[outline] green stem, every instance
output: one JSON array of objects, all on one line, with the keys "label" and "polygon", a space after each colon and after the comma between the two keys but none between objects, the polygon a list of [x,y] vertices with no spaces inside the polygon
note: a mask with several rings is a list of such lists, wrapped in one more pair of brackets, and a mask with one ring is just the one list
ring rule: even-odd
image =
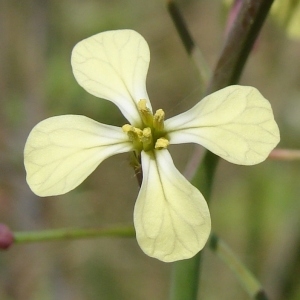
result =
[{"label": "green stem", "polygon": [[[170,299],[175,300],[190,300],[197,299],[197,297],[199,286],[200,271],[201,255],[201,251],[192,258],[187,260],[175,262],[173,264],[172,276],[171,281],[171,286]],[[216,169],[218,160],[216,156],[210,152],[208,150],[205,154],[203,161],[200,165],[191,181],[192,184],[199,188],[205,197],[206,199],[210,198],[212,187],[214,174]],[[198,187],[201,183],[202,188]]]},{"label": "green stem", "polygon": [[54,241],[63,240],[67,240],[98,237],[107,237],[105,236],[114,237],[135,237],[135,231],[133,226],[125,226],[127,227],[115,226],[117,227],[103,228],[89,228],[85,229],[79,228],[71,228],[51,230],[40,231],[20,232],[14,232],[14,243],[16,244],[37,242]]},{"label": "green stem", "polygon": [[213,180],[214,176],[217,166],[219,158],[219,157],[213,154],[212,152],[206,151],[202,161],[200,165],[197,169],[192,180],[191,179],[191,183],[199,189],[202,193],[207,201],[210,199],[212,190]]},{"label": "green stem", "polygon": [[[206,93],[209,94],[220,89],[232,84],[237,84],[247,59],[270,8],[274,0],[245,0],[234,24],[220,56]],[[171,291],[171,300],[193,300],[197,299],[197,292],[200,273],[200,268],[199,264],[201,260],[199,252],[197,255],[189,260],[180,261],[173,264]],[[192,181],[192,183],[203,193],[208,203],[210,200],[210,196],[212,188],[214,174],[218,163],[218,157],[211,153],[207,152]],[[180,26],[186,26],[182,22]],[[175,17],[172,21],[176,22]]]},{"label": "green stem", "polygon": [[239,80],[247,59],[251,51],[274,0],[244,0],[242,6],[225,43],[211,79],[207,93],[208,94],[230,85],[236,84]]},{"label": "green stem", "polygon": [[241,261],[236,258],[236,256],[224,241],[223,241],[214,234],[211,234],[209,245],[210,249],[220,258],[221,258],[226,265],[232,270],[238,280],[252,299],[261,300],[267,300],[268,298],[263,288],[259,282],[247,268],[246,266],[241,263]]},{"label": "green stem", "polygon": [[[135,236],[134,226],[121,227],[104,228],[94,228],[80,229],[74,228],[39,231],[23,232],[14,232],[14,243],[18,244],[53,241],[68,240],[73,240],[87,238],[116,237],[127,237],[131,238]],[[210,241],[208,245],[212,251],[224,261],[232,270],[235,274],[237,278],[245,288],[249,295],[254,299],[267,299],[267,298],[260,284],[252,274],[247,269],[235,256],[228,246],[214,234],[211,234]],[[193,259],[177,262],[177,270],[172,275],[172,283],[179,282],[179,286],[172,287],[172,293],[176,293],[176,295],[171,294],[171,299],[175,299],[176,296],[180,299],[196,299],[198,286],[198,276],[194,276],[191,283],[191,278],[185,275],[188,273],[198,274],[198,269],[200,261],[200,255],[198,255]]]},{"label": "green stem", "polygon": [[198,252],[196,256],[191,259],[179,261],[173,263],[171,278],[171,284],[170,299],[174,300],[177,299],[197,299],[198,288],[199,284],[199,271],[198,273],[201,257]]},{"label": "green stem", "polygon": [[[74,228],[50,230],[41,231],[19,232],[14,232],[14,243],[18,244],[53,241],[68,240],[73,240],[87,238],[118,237],[123,237],[130,238],[135,237],[135,231],[133,226],[120,227],[114,226],[116,227],[104,228],[94,228],[80,229]],[[229,266],[250,296],[254,299],[261,300],[267,300],[267,297],[262,287],[255,277],[251,274],[245,266],[239,261],[231,250],[222,240],[212,233],[208,244],[209,248]],[[185,275],[188,273],[198,274],[198,270],[201,257],[197,254],[194,259],[190,259],[185,261],[180,261],[176,263],[177,265],[176,272],[172,272],[172,284],[179,282],[179,285],[171,288],[172,293],[176,293],[176,295],[171,293],[171,299],[196,299],[198,287],[198,276],[194,276],[191,278]]]},{"label": "green stem", "polygon": [[[81,229],[74,228],[50,230],[41,231],[19,232],[14,232],[14,243],[18,244],[53,241],[68,240],[73,240],[87,238],[119,237],[131,238],[135,236],[135,231],[133,226],[124,226],[126,227],[117,226],[108,228],[91,228]],[[254,299],[267,299],[267,298],[260,284],[256,279],[236,257],[229,247],[222,240],[212,233],[208,244],[209,248],[229,266],[250,296]],[[172,274],[173,279],[173,283],[178,281],[180,278],[174,278],[183,275],[180,279],[180,286],[172,289],[172,293],[178,292],[177,297],[181,297],[181,299],[191,299],[191,297],[196,298],[198,285],[198,277],[193,277],[193,282],[191,282],[189,277],[185,276],[186,272],[197,274],[198,267],[200,262],[200,255],[197,255],[195,259],[192,259],[178,262],[177,269],[182,271],[180,272],[176,272]],[[175,295],[171,295],[171,299],[175,297]]]},{"label": "green stem", "polygon": [[184,46],[186,51],[193,61],[195,65],[200,76],[200,81],[199,85],[203,88],[207,85],[208,81],[211,76],[211,70],[206,61],[200,49],[194,41],[190,32],[182,15],[181,14],[179,9],[176,3],[172,0],[167,0],[167,7],[170,15],[177,30],[179,36]]}]

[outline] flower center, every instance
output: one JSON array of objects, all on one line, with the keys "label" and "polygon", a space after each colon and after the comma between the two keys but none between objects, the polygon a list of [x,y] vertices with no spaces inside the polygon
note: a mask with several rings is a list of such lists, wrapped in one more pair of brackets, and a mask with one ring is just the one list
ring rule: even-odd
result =
[{"label": "flower center", "polygon": [[164,130],[164,120],[165,114],[162,109],[157,110],[155,114],[153,115],[149,108],[146,105],[146,100],[143,99],[138,102],[138,109],[142,119],[143,123],[143,128],[137,128],[126,123],[122,128],[132,142],[136,150],[140,152],[143,150],[148,151],[155,149],[159,150],[164,149],[169,145],[169,140],[165,137],[166,133]]}]

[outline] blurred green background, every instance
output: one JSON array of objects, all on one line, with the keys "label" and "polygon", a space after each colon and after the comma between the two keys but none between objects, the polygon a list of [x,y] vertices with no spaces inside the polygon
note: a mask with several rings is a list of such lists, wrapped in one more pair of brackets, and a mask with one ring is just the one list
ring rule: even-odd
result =
[{"label": "blurred green background", "polygon": [[[36,123],[48,117],[64,114],[82,114],[103,123],[123,125],[125,120],[118,109],[108,102],[89,95],[77,84],[71,72],[70,55],[73,46],[82,39],[105,30],[131,28],[142,34],[150,45],[151,60],[147,83],[148,92],[154,109],[163,108],[169,117],[186,110],[202,98],[196,68],[186,54],[162,0],[65,0],[61,1],[41,0],[23,1],[5,0],[0,3],[0,222],[5,223],[14,231],[40,230],[67,227],[109,226],[115,224],[132,224],[134,203],[138,192],[138,186],[126,154],[116,156],[104,161],[83,184],[69,194],[41,199],[32,193],[26,183],[23,162],[23,148],[29,132]],[[240,258],[259,279],[273,299],[300,299],[300,162],[269,161],[249,168],[220,161],[214,187],[211,209],[213,231],[225,240]],[[107,238],[101,239],[44,243],[14,246],[6,252],[0,253],[0,300],[43,300],[62,299],[66,300],[123,299],[167,299],[170,283],[171,264],[162,263],[143,254],[134,239]],[[300,148],[300,41],[288,39],[283,28],[279,27],[272,19],[268,19],[249,59],[240,84],[256,86],[272,104],[281,132],[281,148]],[[193,35],[210,66],[214,66],[222,48],[227,12],[221,1],[197,0],[177,1]],[[201,281],[201,299],[249,299],[229,270],[209,249],[205,248]],[[196,146],[190,145],[170,147],[177,168],[183,172]]]}]

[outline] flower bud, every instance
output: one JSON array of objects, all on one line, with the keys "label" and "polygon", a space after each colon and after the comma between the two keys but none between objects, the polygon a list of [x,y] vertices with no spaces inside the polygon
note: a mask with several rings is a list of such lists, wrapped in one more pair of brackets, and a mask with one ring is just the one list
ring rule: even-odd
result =
[{"label": "flower bud", "polygon": [[3,250],[7,249],[8,248],[12,245],[14,241],[14,237],[12,231],[4,224],[0,224],[0,249]]}]

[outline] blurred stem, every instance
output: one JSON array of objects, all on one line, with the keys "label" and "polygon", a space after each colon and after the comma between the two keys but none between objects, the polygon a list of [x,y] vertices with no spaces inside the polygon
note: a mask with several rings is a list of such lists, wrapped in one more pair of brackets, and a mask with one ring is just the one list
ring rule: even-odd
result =
[{"label": "blurred stem", "polygon": [[258,281],[240,261],[236,257],[236,256],[228,246],[220,239],[214,234],[211,234],[209,242],[209,247],[218,257],[222,259],[225,264],[232,270],[236,277],[249,295],[252,299],[261,300],[267,300],[268,298],[261,285]]},{"label": "blurred stem", "polygon": [[[243,3],[226,41],[209,84],[206,94],[209,94],[229,85],[236,84],[239,80],[240,76],[250,52],[266,17],[274,0],[245,0]],[[178,261],[173,264],[171,291],[171,300],[192,300],[197,299],[199,285],[200,259],[201,252],[189,260]],[[218,157],[211,153],[207,152],[194,177],[192,182],[203,194],[206,198],[209,203],[212,187],[214,174],[217,166]]]},{"label": "blurred stem", "polygon": [[96,237],[107,237],[105,236],[114,237],[135,237],[135,229],[131,226],[115,226],[117,227],[105,228],[90,228],[84,229],[80,228],[48,230],[42,231],[18,232],[14,232],[14,243],[18,244],[25,243],[39,242],[48,241],[53,241],[73,239],[89,238]]},{"label": "blurred stem", "polygon": [[[170,300],[190,300],[197,299],[197,297],[199,286],[200,269],[201,257],[201,251],[191,259],[174,262],[173,266],[171,282]],[[196,172],[191,182],[195,186],[199,188],[207,200],[210,198],[215,170],[216,170],[218,160],[217,160],[215,155],[208,151],[207,151],[202,162]]]},{"label": "blurred stem", "polygon": [[[14,243],[18,244],[40,242],[67,240],[73,240],[87,238],[116,237],[128,237],[130,238],[135,237],[135,231],[133,226],[115,226],[108,228],[91,228],[81,229],[74,228],[39,231],[20,232],[16,232],[13,234],[14,238]],[[252,297],[258,294],[263,295],[264,293],[260,284],[241,262],[237,260],[234,254],[224,242],[214,234],[212,233],[208,244],[209,248],[219,256],[232,270],[245,288]],[[181,272],[184,275],[187,271],[190,272],[197,273],[200,258],[199,254],[195,259],[186,260],[184,264],[179,263],[178,268],[182,267]],[[188,277],[184,276],[182,277],[186,280],[180,280],[181,285],[178,291],[181,295],[182,299],[188,299],[185,291],[188,290],[184,287],[190,287],[191,283]],[[196,294],[197,292],[198,280],[194,278],[194,290],[189,294]],[[257,299],[267,299],[266,297],[264,298],[254,298]]]},{"label": "blurred stem", "polygon": [[197,299],[198,288],[199,284],[199,268],[201,257],[199,253],[191,259],[174,262],[173,265],[171,277],[171,284],[170,299],[173,300],[181,299],[181,300],[185,299],[189,300],[190,299]]},{"label": "blurred stem", "polygon": [[[39,231],[21,232],[16,232],[13,234],[14,238],[14,243],[18,244],[38,242],[68,240],[72,240],[86,238],[117,237],[135,237],[135,231],[133,226],[115,226],[108,228],[96,228],[78,229],[74,228]],[[255,278],[247,269],[236,257],[231,250],[222,240],[212,233],[208,245],[211,250],[224,261],[224,263],[230,267],[238,279],[252,298],[257,299],[267,299],[259,282]],[[178,290],[179,294],[175,297],[181,297],[181,299],[189,299],[193,293],[196,297],[198,284],[198,278],[193,277],[193,290],[190,289],[191,284],[189,277],[183,276],[184,280],[180,280],[180,286]],[[178,263],[178,270],[181,266],[181,272],[177,272],[174,276],[178,276],[178,274],[197,273],[198,267],[200,260],[200,255],[197,255],[195,259],[191,259],[184,261]],[[177,289],[173,288],[173,293]],[[189,290],[189,295],[185,292]],[[257,295],[261,295],[258,298]]]},{"label": "blurred stem", "polygon": [[236,84],[239,80],[247,59],[251,51],[274,0],[244,0],[240,10],[230,32],[222,50],[221,54],[213,73],[207,92],[208,94],[230,85]]},{"label": "blurred stem", "polygon": [[289,161],[300,160],[300,150],[282,149],[275,149],[270,153],[269,158],[275,160],[280,160]]},{"label": "blurred stem", "polygon": [[200,77],[200,81],[199,85],[204,89],[207,85],[208,81],[211,76],[211,71],[200,49],[194,41],[191,35],[184,19],[180,12],[178,7],[176,3],[172,0],[167,0],[167,8],[177,30],[179,36],[184,46],[186,51],[193,61],[199,73]]}]

